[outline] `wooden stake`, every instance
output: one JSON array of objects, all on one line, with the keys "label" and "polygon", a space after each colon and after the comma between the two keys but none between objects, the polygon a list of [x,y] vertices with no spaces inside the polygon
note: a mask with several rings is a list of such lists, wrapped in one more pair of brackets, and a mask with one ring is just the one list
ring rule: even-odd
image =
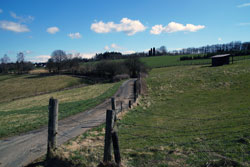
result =
[{"label": "wooden stake", "polygon": [[47,154],[47,159],[50,159],[54,150],[56,149],[57,140],[58,124],[58,100],[56,99],[50,98],[49,103],[49,112],[48,129],[48,137]]},{"label": "wooden stake", "polygon": [[111,106],[112,110],[116,110],[116,102],[114,97],[112,98],[111,99]]},{"label": "wooden stake", "polygon": [[119,147],[118,136],[116,131],[113,131],[112,133],[112,137],[114,152],[115,161],[119,166],[121,162],[121,159]]},{"label": "wooden stake", "polygon": [[106,122],[105,135],[104,156],[103,160],[105,164],[106,163],[110,161],[111,161],[111,133],[113,128],[114,120],[114,113],[116,113],[112,110],[107,110],[106,115]]},{"label": "wooden stake", "polygon": [[121,113],[123,109],[123,102],[121,100]]}]

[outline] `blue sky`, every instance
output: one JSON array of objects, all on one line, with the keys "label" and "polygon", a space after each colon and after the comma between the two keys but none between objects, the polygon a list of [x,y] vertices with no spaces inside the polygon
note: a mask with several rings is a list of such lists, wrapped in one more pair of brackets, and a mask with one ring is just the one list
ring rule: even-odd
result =
[{"label": "blue sky", "polygon": [[25,59],[32,61],[46,61],[54,50],[61,49],[69,53],[79,53],[83,57],[90,57],[96,53],[107,51],[119,51],[125,53],[130,53],[136,51],[143,51],[153,47],[166,46],[168,50],[190,47],[197,47],[209,44],[226,43],[233,41],[250,41],[250,0],[21,0],[0,0],[0,57],[6,54],[10,57],[12,61],[16,61],[16,54],[21,51],[25,53]]}]

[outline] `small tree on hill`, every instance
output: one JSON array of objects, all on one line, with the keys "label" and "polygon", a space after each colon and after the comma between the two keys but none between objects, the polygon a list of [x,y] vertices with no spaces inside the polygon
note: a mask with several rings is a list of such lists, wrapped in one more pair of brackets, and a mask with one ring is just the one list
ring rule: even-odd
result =
[{"label": "small tree on hill", "polygon": [[55,65],[56,69],[57,67],[57,71],[59,74],[61,70],[62,70],[64,62],[67,60],[67,56],[65,52],[62,50],[57,50],[53,51],[51,55],[51,59]]},{"label": "small tree on hill", "polygon": [[9,67],[8,68],[8,64],[10,60],[10,59],[7,55],[6,53],[3,57],[2,59],[1,57],[1,72],[6,73],[8,73]]}]

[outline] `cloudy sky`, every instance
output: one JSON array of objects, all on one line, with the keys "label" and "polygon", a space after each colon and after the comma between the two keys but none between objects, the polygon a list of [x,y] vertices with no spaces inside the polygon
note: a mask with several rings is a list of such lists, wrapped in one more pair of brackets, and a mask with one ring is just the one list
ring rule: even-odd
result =
[{"label": "cloudy sky", "polygon": [[209,44],[225,43],[233,41],[250,41],[250,0],[21,0],[0,0],[0,57],[6,54],[10,57],[12,61],[16,61],[16,54],[21,51],[25,53],[25,59],[32,61],[46,61],[54,50],[61,49],[69,53],[79,53],[83,57],[91,57],[96,53],[108,51],[119,51],[125,53],[131,53],[137,51],[143,51],[153,47],[158,47],[165,45],[168,50],[190,47],[197,47]]}]

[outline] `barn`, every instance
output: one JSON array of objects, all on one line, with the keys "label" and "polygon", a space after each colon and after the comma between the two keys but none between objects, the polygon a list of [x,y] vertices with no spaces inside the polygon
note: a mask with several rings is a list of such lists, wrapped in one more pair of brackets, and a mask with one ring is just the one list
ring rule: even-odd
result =
[{"label": "barn", "polygon": [[219,66],[227,64],[231,63],[230,62],[230,54],[224,54],[222,55],[218,55],[212,56],[212,66]]}]

